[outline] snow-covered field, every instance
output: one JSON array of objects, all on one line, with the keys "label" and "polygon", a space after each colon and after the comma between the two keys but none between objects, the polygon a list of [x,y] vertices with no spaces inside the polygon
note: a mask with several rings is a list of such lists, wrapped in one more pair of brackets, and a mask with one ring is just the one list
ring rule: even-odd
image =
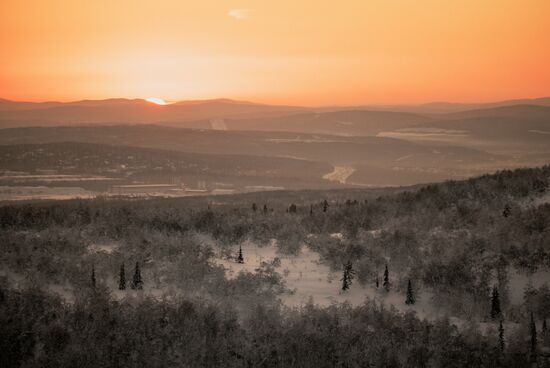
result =
[{"label": "snow-covered field", "polygon": [[92,198],[98,194],[78,187],[56,187],[34,186],[0,186],[0,200],[38,200],[36,199],[45,200],[62,200],[78,198]]},{"label": "snow-covered field", "polygon": [[323,176],[323,178],[331,181],[335,181],[340,183],[345,184],[347,180],[356,170],[356,169],[350,166],[335,166],[333,171]]},{"label": "snow-covered field", "polygon": [[[246,242],[242,244],[244,264],[239,264],[233,259],[228,259],[222,256],[222,250],[214,262],[224,266],[228,278],[236,277],[240,271],[255,272],[262,262],[271,263],[278,257],[280,264],[275,270],[284,278],[286,285],[293,292],[284,294],[281,299],[284,304],[291,307],[304,305],[310,300],[316,304],[325,306],[335,302],[347,302],[353,305],[360,305],[368,298],[384,304],[389,307],[391,305],[402,311],[414,310],[420,318],[436,318],[443,315],[443,312],[438,310],[431,305],[431,295],[427,290],[416,296],[418,302],[413,306],[406,306],[405,301],[405,294],[392,291],[388,292],[372,287],[363,287],[356,279],[348,291],[341,292],[341,273],[332,271],[329,267],[321,262],[317,253],[303,245],[298,255],[286,255],[278,253],[275,243],[261,247],[251,242]],[[239,248],[234,248],[233,255],[237,254]]]}]

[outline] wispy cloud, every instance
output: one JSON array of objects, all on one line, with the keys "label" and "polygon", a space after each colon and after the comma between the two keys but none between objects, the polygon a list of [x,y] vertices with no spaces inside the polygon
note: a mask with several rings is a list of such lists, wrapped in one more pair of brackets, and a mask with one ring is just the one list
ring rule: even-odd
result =
[{"label": "wispy cloud", "polygon": [[240,20],[244,20],[250,18],[254,10],[250,9],[232,9],[228,12],[228,16]]}]

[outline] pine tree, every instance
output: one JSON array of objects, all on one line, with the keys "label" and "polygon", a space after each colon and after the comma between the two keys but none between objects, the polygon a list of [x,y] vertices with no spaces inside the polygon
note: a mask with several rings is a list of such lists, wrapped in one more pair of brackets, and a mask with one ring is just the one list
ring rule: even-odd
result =
[{"label": "pine tree", "polygon": [[502,213],[503,217],[507,218],[508,217],[510,216],[511,212],[511,208],[509,204],[506,204]]},{"label": "pine tree", "polygon": [[91,285],[94,289],[96,286],[96,282],[95,267],[96,266],[92,265],[91,278]]},{"label": "pine tree", "polygon": [[491,302],[491,318],[494,319],[500,316],[501,315],[500,300],[499,293],[497,287],[493,287]]},{"label": "pine tree", "polygon": [[239,246],[239,252],[237,258],[237,262],[241,264],[245,263],[244,262],[244,259],[242,250],[242,246]]},{"label": "pine tree", "polygon": [[313,214],[313,205],[310,205],[310,212],[309,213],[311,217]]},{"label": "pine tree", "polygon": [[329,205],[327,200],[325,199],[323,202],[323,212],[327,212]]},{"label": "pine tree", "polygon": [[378,273],[377,273],[375,281],[376,288],[378,289],[379,287],[379,278]]},{"label": "pine tree", "polygon": [[415,304],[415,298],[414,296],[412,287],[411,282],[412,281],[408,280],[407,293],[406,299],[406,303],[407,305],[411,305]]},{"label": "pine tree", "polygon": [[383,285],[386,291],[389,292],[390,288],[389,273],[388,266],[386,263],[384,274]]},{"label": "pine tree", "polygon": [[531,312],[530,321],[530,331],[531,337],[530,341],[531,345],[531,353],[536,356],[537,346],[537,336],[536,325],[534,319],[533,312]]},{"label": "pine tree", "polygon": [[252,207],[253,212],[256,212],[257,210],[257,206],[255,202],[254,204],[253,202]]},{"label": "pine tree", "polygon": [[268,208],[266,204],[264,204],[263,209],[264,214],[268,212]]},{"label": "pine tree", "polygon": [[140,267],[138,262],[136,262],[134,276],[133,275],[132,289],[137,290],[142,290],[143,286],[143,283],[141,275]]},{"label": "pine tree", "polygon": [[352,263],[353,262],[349,261],[348,262],[344,264],[343,275],[342,280],[341,278],[342,284],[342,290],[344,291],[348,290],[351,285],[354,278],[355,272],[353,269]]},{"label": "pine tree", "polygon": [[297,211],[297,206],[295,204],[291,204],[288,209],[288,212],[291,213],[296,213]]},{"label": "pine tree", "polygon": [[126,288],[126,283],[125,270],[124,263],[122,263],[120,267],[119,278],[119,290],[125,290]]},{"label": "pine tree", "polygon": [[499,324],[499,346],[501,353],[504,352],[505,347],[504,332],[503,322],[502,319],[500,319]]}]

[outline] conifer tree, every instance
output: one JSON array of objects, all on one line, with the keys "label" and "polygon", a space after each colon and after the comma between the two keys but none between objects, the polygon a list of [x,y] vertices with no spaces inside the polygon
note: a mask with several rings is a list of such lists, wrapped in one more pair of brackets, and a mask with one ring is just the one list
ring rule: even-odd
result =
[{"label": "conifer tree", "polygon": [[383,285],[386,291],[389,292],[390,288],[389,273],[388,266],[386,263],[384,274]]},{"label": "conifer tree", "polygon": [[502,213],[503,217],[507,218],[508,217],[510,216],[511,212],[511,208],[509,204],[506,204]]},{"label": "conifer tree", "polygon": [[416,302],[414,295],[411,282],[412,281],[408,280],[407,293],[406,299],[406,303],[407,305],[411,305],[415,304],[415,300]]},{"label": "conifer tree", "polygon": [[239,252],[237,258],[237,262],[241,264],[245,263],[244,262],[244,259],[242,250],[242,246],[240,244],[239,248]]},{"label": "conifer tree", "polygon": [[92,265],[91,278],[91,285],[94,289],[96,286],[96,282],[95,267],[96,266]]},{"label": "conifer tree", "polygon": [[534,319],[533,312],[531,312],[530,319],[530,332],[531,336],[530,337],[531,353],[536,356],[537,346],[537,336],[536,325]]},{"label": "conifer tree", "polygon": [[124,263],[122,263],[120,267],[119,276],[119,290],[125,290],[126,288],[126,283],[125,270]]},{"label": "conifer tree", "polygon": [[342,280],[341,278],[342,284],[342,290],[344,291],[348,290],[351,285],[354,278],[355,272],[353,269],[352,263],[353,262],[349,261],[348,262],[344,264],[343,275]]},{"label": "conifer tree", "polygon": [[255,202],[254,204],[253,202],[252,207],[253,212],[256,212],[257,210],[257,206]]},{"label": "conifer tree", "polygon": [[375,281],[376,287],[378,290],[379,286],[379,278],[378,273],[377,273]]},{"label": "conifer tree", "polygon": [[291,213],[296,213],[297,211],[297,206],[295,204],[291,204],[288,209],[288,212]]},{"label": "conifer tree", "polygon": [[500,300],[499,293],[497,287],[493,287],[491,302],[491,318],[494,319],[500,316],[501,315]]},{"label": "conifer tree", "polygon": [[264,204],[263,209],[264,214],[268,212],[268,208],[266,204]]},{"label": "conifer tree", "polygon": [[310,205],[310,212],[309,213],[311,217],[313,214],[313,205]]},{"label": "conifer tree", "polygon": [[140,267],[138,262],[136,262],[134,276],[133,275],[132,289],[137,290],[142,290],[143,286],[143,281],[141,275]]},{"label": "conifer tree", "polygon": [[325,199],[323,202],[323,212],[327,212],[329,205],[327,200]]},{"label": "conifer tree", "polygon": [[502,319],[500,319],[499,324],[499,346],[501,353],[504,352],[505,347],[504,332],[503,322]]}]

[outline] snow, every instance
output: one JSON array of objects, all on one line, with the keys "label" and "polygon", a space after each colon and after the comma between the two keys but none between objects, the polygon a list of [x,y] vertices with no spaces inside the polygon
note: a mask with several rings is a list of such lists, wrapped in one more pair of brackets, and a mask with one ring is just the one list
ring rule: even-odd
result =
[{"label": "snow", "polygon": [[[347,292],[341,292],[341,273],[333,271],[320,261],[319,254],[303,245],[298,255],[288,255],[279,253],[275,242],[267,246],[259,246],[248,240],[241,245],[245,261],[244,265],[222,256],[222,249],[219,256],[215,258],[215,262],[223,266],[226,270],[226,278],[235,278],[241,271],[254,272],[263,262],[272,263],[277,257],[280,261],[280,266],[276,267],[277,272],[282,276],[290,292],[281,295],[281,301],[288,307],[299,307],[311,301],[315,304],[325,306],[335,303],[347,302],[355,306],[362,304],[367,298],[375,300],[388,306],[392,305],[402,312],[414,311],[419,318],[435,319],[444,316],[446,312],[433,306],[431,302],[432,294],[425,290],[416,295],[417,304],[410,306],[405,305],[405,291],[399,292],[393,290],[389,292],[370,286],[362,286],[356,279]],[[238,246],[231,250],[233,255],[237,256]]]},{"label": "snow", "polygon": [[323,178],[328,180],[331,181],[339,182],[340,183],[345,184],[347,180],[356,170],[356,169],[350,166],[334,166],[334,168],[332,172],[324,175]]}]

